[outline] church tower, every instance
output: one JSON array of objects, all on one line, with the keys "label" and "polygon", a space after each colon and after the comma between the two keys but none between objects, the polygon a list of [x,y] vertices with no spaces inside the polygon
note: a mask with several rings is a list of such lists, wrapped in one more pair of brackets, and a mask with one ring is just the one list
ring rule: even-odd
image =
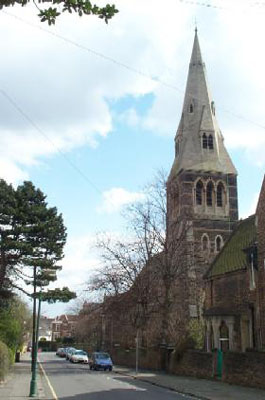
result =
[{"label": "church tower", "polygon": [[[203,282],[202,277],[210,263],[217,254],[230,234],[238,218],[237,185],[237,172],[224,145],[224,140],[217,121],[215,105],[210,92],[207,80],[205,65],[203,61],[196,28],[189,68],[182,113],[175,139],[175,159],[167,183],[167,223],[168,241],[175,230],[171,226],[185,219],[189,225],[189,241],[192,242],[194,266],[193,276],[196,275],[196,287],[202,288]],[[200,295],[194,293],[194,285],[189,284],[189,278],[193,274],[187,270],[187,281],[185,285],[189,294],[187,301],[191,309],[195,309],[195,298]]]}]

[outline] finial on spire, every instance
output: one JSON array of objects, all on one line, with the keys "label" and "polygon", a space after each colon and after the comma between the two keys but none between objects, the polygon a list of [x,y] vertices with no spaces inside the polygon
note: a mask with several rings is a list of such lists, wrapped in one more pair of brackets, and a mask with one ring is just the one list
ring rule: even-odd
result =
[{"label": "finial on spire", "polygon": [[198,30],[197,27],[197,23],[196,16],[194,21],[195,27],[195,33],[196,35]]}]

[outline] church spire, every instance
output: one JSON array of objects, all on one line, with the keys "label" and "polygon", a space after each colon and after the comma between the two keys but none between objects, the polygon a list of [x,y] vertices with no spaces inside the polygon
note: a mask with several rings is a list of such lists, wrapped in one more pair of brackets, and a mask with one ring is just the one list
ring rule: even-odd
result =
[{"label": "church spire", "polygon": [[227,174],[237,174],[236,170],[225,148],[222,135],[216,118],[215,107],[209,88],[207,80],[205,64],[204,64],[200,48],[197,30],[196,28],[191,56],[184,100],[182,114],[175,140],[176,155],[170,176],[175,176],[182,170],[188,170],[214,172],[219,172]]}]

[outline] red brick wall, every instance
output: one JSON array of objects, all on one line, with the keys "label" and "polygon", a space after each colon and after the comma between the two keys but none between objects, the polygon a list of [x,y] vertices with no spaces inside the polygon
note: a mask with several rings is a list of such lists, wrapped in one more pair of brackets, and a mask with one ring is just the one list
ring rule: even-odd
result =
[{"label": "red brick wall", "polygon": [[260,347],[265,348],[265,179],[264,179],[260,194],[256,215],[257,215],[257,225],[258,247],[258,291],[257,289],[259,311],[258,320],[258,328],[260,331]]}]

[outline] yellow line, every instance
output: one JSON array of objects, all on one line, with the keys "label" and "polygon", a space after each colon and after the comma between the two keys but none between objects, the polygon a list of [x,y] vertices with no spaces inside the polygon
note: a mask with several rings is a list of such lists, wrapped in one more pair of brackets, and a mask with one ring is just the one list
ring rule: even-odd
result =
[{"label": "yellow line", "polygon": [[39,361],[39,366],[46,379],[48,385],[50,389],[54,400],[58,400],[58,398],[54,390],[46,373],[41,363]]}]

